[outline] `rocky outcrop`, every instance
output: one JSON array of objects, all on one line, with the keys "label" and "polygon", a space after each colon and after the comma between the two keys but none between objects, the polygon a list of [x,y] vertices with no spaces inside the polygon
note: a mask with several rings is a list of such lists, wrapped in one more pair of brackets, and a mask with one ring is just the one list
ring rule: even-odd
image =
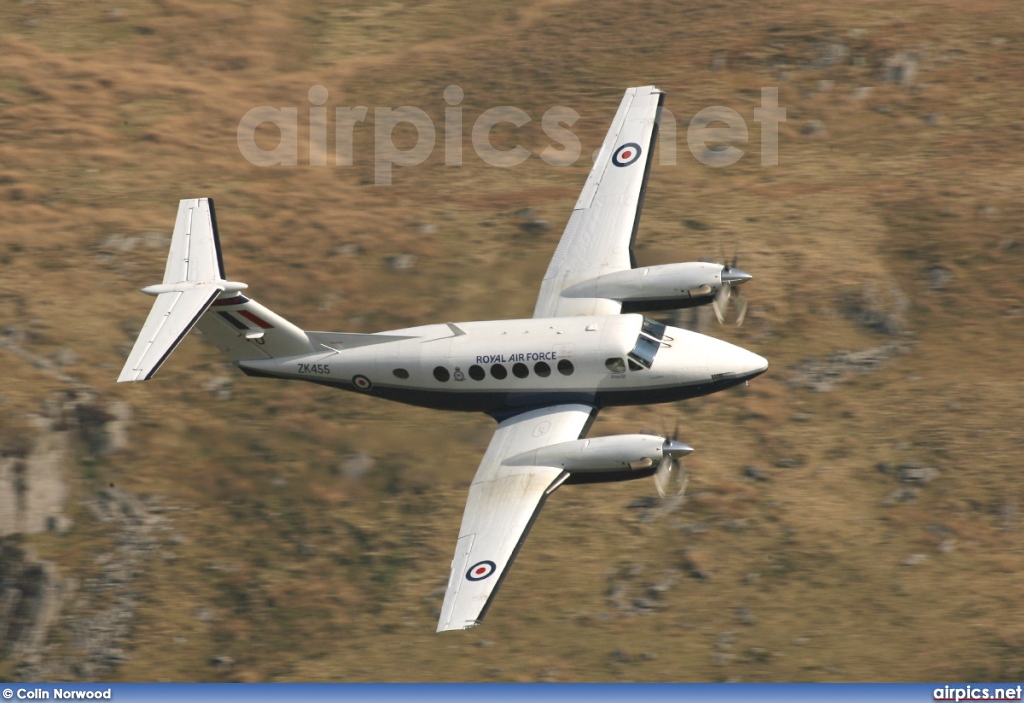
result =
[{"label": "rocky outcrop", "polygon": [[35,428],[36,435],[28,441],[28,448],[10,449],[0,455],[0,537],[17,533],[30,534],[48,531],[66,531],[70,524],[62,512],[67,499],[66,468],[78,451],[91,458],[96,458],[124,448],[128,442],[128,428],[131,418],[131,406],[122,402],[100,403],[96,394],[76,389],[45,401],[41,413],[31,416],[28,423]]},{"label": "rocky outcrop", "polygon": [[838,383],[855,376],[867,374],[879,369],[894,356],[907,353],[907,345],[894,342],[883,346],[848,352],[836,352],[822,359],[804,359],[790,369],[789,385],[794,388],[805,388],[820,392],[834,391]]},{"label": "rocky outcrop", "polygon": [[0,651],[5,657],[32,659],[43,649],[49,631],[59,615],[62,605],[73,588],[73,582],[61,579],[55,566],[49,562],[37,560],[32,552],[11,539],[0,542]]},{"label": "rocky outcrop", "polygon": [[[6,437],[0,455],[0,655],[16,663],[14,670],[20,680],[95,679],[126,658],[120,646],[129,634],[140,597],[138,581],[141,566],[154,550],[153,532],[163,527],[165,520],[155,505],[147,505],[122,489],[103,488],[84,503],[94,520],[109,525],[116,541],[112,551],[97,556],[97,572],[81,577],[81,587],[76,589],[76,580],[62,579],[54,565],[36,557],[30,548],[23,547],[22,536],[47,531],[63,533],[71,529],[71,520],[63,513],[69,497],[68,481],[81,457],[95,461],[127,446],[131,407],[121,402],[102,403],[93,391],[80,387],[43,401],[41,412],[28,417],[29,438]],[[51,636],[54,627],[65,628],[64,636]],[[68,601],[72,591],[78,594],[73,604]],[[70,641],[70,648],[53,643]]]}]

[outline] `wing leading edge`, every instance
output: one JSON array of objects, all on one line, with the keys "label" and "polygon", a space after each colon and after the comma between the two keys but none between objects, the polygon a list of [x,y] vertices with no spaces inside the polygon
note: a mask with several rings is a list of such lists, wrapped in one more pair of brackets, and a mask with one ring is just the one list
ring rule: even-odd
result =
[{"label": "wing leading edge", "polygon": [[465,629],[480,623],[546,499],[569,474],[558,468],[531,466],[506,466],[502,463],[505,458],[557,443],[579,439],[596,410],[587,405],[562,405],[526,412],[501,422],[493,436],[471,485],[437,631]]},{"label": "wing leading edge", "polygon": [[572,285],[597,276],[634,267],[633,246],[640,217],[657,134],[657,121],[665,93],[652,86],[627,89],[542,282],[533,318],[618,314],[622,306],[619,302],[601,298],[561,298],[561,292]]}]

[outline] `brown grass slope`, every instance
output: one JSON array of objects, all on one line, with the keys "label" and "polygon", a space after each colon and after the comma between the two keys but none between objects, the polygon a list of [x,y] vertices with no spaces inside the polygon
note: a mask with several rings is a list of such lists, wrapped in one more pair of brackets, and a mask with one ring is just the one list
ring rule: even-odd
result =
[{"label": "brown grass slope", "polygon": [[[911,680],[1024,678],[1021,503],[1022,164],[1024,29],[1014,0],[955,2],[527,2],[500,8],[472,2],[222,3],[169,0],[101,5],[50,1],[7,6],[0,17],[0,326],[22,329],[34,354],[71,346],[79,358],[67,373],[136,411],[130,450],[71,468],[73,530],[26,540],[67,575],[88,580],[109,537],[79,505],[108,482],[171,506],[175,544],[160,545],[135,577],[144,596],[113,677],[125,680]],[[535,158],[508,171],[485,165],[466,144],[462,169],[443,163],[443,89],[461,85],[465,126],[491,105],[518,105],[535,119],[517,132],[496,130],[496,142],[542,150],[541,114],[553,104],[573,107],[585,154],[597,147],[625,86],[655,83],[681,121],[711,104],[733,107],[751,127],[746,156],[734,166],[712,170],[690,157],[680,125],[676,165],[653,168],[638,252],[643,263],[690,260],[739,247],[752,306],[744,328],[708,328],[769,358],[773,368],[749,387],[691,403],[607,411],[594,434],[672,427],[694,446],[690,495],[683,506],[638,502],[654,493],[649,482],[563,489],[548,503],[482,628],[440,636],[433,633],[466,490],[493,425],[487,418],[412,409],[305,385],[232,377],[233,396],[219,401],[203,384],[230,372],[209,344],[190,338],[151,383],[118,388],[113,381],[149,302],[135,290],[158,280],[178,198],[215,197],[230,277],[249,282],[253,296],[306,328],[368,331],[426,321],[529,315],[541,275],[589,167],[589,159],[558,169]],[[316,83],[329,88],[327,107],[419,105],[438,125],[438,147],[422,166],[395,170],[394,186],[373,187],[372,128],[356,128],[354,167],[308,167],[307,90]],[[234,135],[241,115],[256,105],[299,107],[300,166],[259,168],[241,158]],[[4,437],[24,432],[20,419],[67,385],[2,348]],[[849,376],[824,393],[789,384],[801,359],[893,344],[904,349],[869,374]],[[752,118],[763,86],[777,86],[789,119],[781,126],[779,167],[759,166],[760,129]],[[910,501],[882,504],[902,484],[875,466],[919,461],[941,472]],[[85,614],[71,606],[51,633],[50,656],[75,658],[70,621]],[[359,451],[376,457],[374,470],[360,480],[341,475],[338,462]],[[553,226],[541,234],[523,231],[513,213],[527,206]],[[415,254],[411,271],[391,270],[389,256]],[[20,663],[8,657],[0,674],[16,677]],[[765,482],[743,475],[745,464],[760,468]]]}]

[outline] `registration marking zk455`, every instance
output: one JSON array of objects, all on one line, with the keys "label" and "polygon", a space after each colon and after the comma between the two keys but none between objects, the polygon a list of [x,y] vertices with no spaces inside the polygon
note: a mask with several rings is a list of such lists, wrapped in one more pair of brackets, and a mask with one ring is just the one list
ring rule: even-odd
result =
[{"label": "registration marking zk455", "polygon": [[321,375],[331,375],[330,366],[326,364],[302,363],[298,363],[298,373]]}]

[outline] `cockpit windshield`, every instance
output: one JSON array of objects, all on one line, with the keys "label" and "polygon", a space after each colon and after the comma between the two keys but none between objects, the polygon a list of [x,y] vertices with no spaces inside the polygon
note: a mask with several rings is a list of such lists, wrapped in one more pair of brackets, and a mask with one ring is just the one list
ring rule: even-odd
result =
[{"label": "cockpit windshield", "polygon": [[649,336],[659,341],[663,339],[665,335],[666,327],[663,323],[658,322],[645,317],[642,323],[641,333]]},{"label": "cockpit windshield", "polygon": [[[637,371],[641,367],[650,369],[665,337],[666,325],[645,317],[634,349],[628,354],[630,361],[635,362],[629,366]],[[640,366],[634,369],[634,363]]]}]

